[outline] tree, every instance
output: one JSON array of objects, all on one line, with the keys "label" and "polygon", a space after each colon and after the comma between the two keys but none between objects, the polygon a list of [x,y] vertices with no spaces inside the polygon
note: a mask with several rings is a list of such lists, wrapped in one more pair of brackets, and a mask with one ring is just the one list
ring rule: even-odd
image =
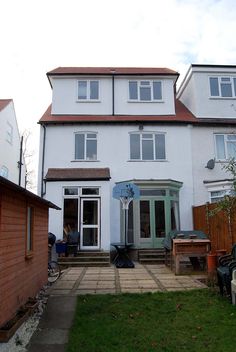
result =
[{"label": "tree", "polygon": [[35,156],[35,151],[30,148],[30,138],[32,137],[32,133],[29,129],[25,129],[22,134],[23,140],[23,151],[22,149],[25,166],[25,171],[26,177],[25,175],[26,181],[26,188],[30,190],[35,190],[36,185],[35,184],[35,172],[33,164],[34,154]]}]

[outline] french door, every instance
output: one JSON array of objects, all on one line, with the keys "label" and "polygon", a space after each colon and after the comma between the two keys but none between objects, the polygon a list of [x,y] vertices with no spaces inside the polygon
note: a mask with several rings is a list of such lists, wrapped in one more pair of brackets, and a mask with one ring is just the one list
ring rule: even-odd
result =
[{"label": "french door", "polygon": [[165,236],[166,232],[165,209],[165,200],[153,199],[141,199],[139,203],[139,219],[140,217],[139,225],[140,223],[139,241],[140,247],[145,248],[155,248],[162,247],[162,241]]},{"label": "french door", "polygon": [[80,215],[81,223],[80,249],[87,249],[89,250],[94,249],[100,249],[100,199],[96,198],[81,198],[81,217]]}]

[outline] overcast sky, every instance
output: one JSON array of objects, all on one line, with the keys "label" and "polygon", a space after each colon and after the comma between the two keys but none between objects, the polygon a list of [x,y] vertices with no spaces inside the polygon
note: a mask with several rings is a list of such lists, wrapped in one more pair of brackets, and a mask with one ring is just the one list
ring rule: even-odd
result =
[{"label": "overcast sky", "polygon": [[47,72],[59,66],[118,66],[167,67],[178,71],[182,78],[191,63],[228,64],[236,64],[236,0],[91,0],[2,0],[0,28],[1,37],[0,76],[0,99],[13,98],[19,127],[21,131],[29,127],[33,132],[34,150],[38,148],[39,128],[37,122],[51,102],[51,89],[46,76]]}]

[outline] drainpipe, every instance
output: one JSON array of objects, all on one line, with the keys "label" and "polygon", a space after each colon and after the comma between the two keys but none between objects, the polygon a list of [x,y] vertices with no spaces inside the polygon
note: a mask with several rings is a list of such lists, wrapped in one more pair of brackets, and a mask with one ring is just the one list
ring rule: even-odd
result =
[{"label": "drainpipe", "polygon": [[112,113],[113,117],[115,113],[115,95],[114,80],[114,75],[112,75]]},{"label": "drainpipe", "polygon": [[21,137],[20,148],[20,160],[18,161],[19,173],[19,179],[18,183],[20,187],[21,185],[21,181],[22,165],[23,165],[22,161],[23,145],[23,136]]},{"label": "drainpipe", "polygon": [[43,197],[44,196],[46,192],[45,193],[43,187],[44,169],[45,153],[46,136],[46,127],[43,123],[42,126],[44,131],[43,134],[43,143],[42,156],[42,160],[41,177],[41,197]]}]

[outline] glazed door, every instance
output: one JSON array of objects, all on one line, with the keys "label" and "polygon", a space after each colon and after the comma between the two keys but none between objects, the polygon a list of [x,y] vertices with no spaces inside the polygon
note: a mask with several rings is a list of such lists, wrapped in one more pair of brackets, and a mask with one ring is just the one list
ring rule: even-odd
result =
[{"label": "glazed door", "polygon": [[140,228],[140,232],[139,243],[141,248],[155,248],[162,247],[162,242],[165,235],[165,201],[156,199],[142,199],[139,203]]},{"label": "glazed door", "polygon": [[86,250],[86,249],[91,250],[100,248],[100,199],[90,198],[82,198],[81,201],[81,239],[80,248]]}]

